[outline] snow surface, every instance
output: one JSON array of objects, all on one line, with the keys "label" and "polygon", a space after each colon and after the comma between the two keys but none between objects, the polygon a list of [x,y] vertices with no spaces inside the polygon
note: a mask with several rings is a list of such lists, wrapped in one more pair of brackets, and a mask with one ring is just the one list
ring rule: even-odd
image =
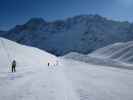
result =
[{"label": "snow surface", "polygon": [[[78,100],[78,99],[75,92],[73,92],[73,90],[71,86],[71,84],[66,78],[62,70],[62,67],[58,62],[58,59],[54,56],[35,48],[24,46],[8,40],[0,38],[0,42],[4,42],[4,46],[2,45],[3,43],[0,45],[0,57],[1,55],[0,64],[0,69],[1,67],[0,74],[0,100]],[[17,69],[16,67],[17,72],[15,73],[11,73],[9,67],[11,66],[10,64],[13,59],[15,59],[17,62]],[[47,63],[50,62],[50,66],[48,68]],[[54,66],[57,64],[58,64],[58,67]],[[9,56],[11,58],[8,58],[8,54]]]},{"label": "snow surface", "polygon": [[93,65],[77,61],[70,60],[65,60],[64,63],[64,65],[68,67],[65,67],[65,71],[66,75],[68,76],[71,81],[72,79],[73,87],[75,89],[80,98],[80,100],[133,100],[133,94],[132,96],[133,90],[133,71],[131,70],[122,69],[110,67],[95,65]]},{"label": "snow surface", "polygon": [[130,42],[121,43],[117,43],[107,46],[103,48],[101,48],[97,50],[90,54],[89,55],[89,56],[94,57],[106,59],[111,59],[127,63],[133,64],[133,41],[128,41]]},{"label": "snow surface", "polygon": [[[10,41],[5,39],[0,38],[0,40],[4,41],[6,52],[5,50],[1,44],[0,45],[0,69],[1,67],[0,74],[0,100],[133,100],[133,71],[131,70],[122,69],[96,65],[93,65],[81,62],[63,58],[58,58],[52,55],[35,48],[31,47],[24,46]],[[15,73],[11,73],[10,70],[10,62],[15,58],[17,62],[17,68],[16,66],[17,72]],[[10,60],[8,59],[6,50],[7,52],[8,50],[8,55],[10,55]],[[48,62],[50,62],[50,66],[46,66]]]},{"label": "snow surface", "polygon": [[129,63],[122,62],[114,59],[105,58],[103,53],[103,56],[101,53],[101,56],[97,54],[96,53],[98,52],[87,55],[82,54],[74,52],[70,52],[72,53],[68,53],[67,55],[63,56],[63,58],[70,59],[78,61],[81,61],[87,63],[96,65],[100,65],[108,67],[115,67],[120,68],[129,69],[133,70],[133,65]]}]

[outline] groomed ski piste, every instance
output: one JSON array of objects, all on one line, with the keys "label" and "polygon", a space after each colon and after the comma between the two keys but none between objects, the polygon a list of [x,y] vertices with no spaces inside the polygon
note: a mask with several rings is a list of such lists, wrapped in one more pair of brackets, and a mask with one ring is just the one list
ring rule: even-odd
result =
[{"label": "groomed ski piste", "polygon": [[[39,49],[22,45],[16,43],[6,39],[0,38],[0,100],[133,100],[133,70],[130,70],[112,67],[102,66],[98,65],[94,65],[70,59],[66,59],[62,57],[59,58],[44,51],[39,50]],[[16,68],[17,72],[13,73],[11,71],[11,61],[13,60],[15,59],[17,63],[17,67]],[[48,66],[48,61],[50,64],[50,66]]]}]

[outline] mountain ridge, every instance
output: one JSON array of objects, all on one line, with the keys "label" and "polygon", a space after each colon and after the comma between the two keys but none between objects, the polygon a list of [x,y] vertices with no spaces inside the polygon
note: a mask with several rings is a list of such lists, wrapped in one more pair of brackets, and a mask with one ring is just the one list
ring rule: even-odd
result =
[{"label": "mountain ridge", "polygon": [[133,40],[133,24],[128,22],[113,21],[99,15],[80,15],[78,16],[70,17],[64,20],[58,20],[50,22],[46,21],[41,18],[33,18],[31,19],[26,23],[22,25],[17,25],[13,28],[9,30],[6,34],[2,35],[0,35],[1,36],[19,43],[27,45],[34,46],[47,51],[56,55],[59,56],[65,55],[66,53],[73,52],[77,52],[85,54],[87,54],[97,49],[116,42],[124,42],[128,41]]}]

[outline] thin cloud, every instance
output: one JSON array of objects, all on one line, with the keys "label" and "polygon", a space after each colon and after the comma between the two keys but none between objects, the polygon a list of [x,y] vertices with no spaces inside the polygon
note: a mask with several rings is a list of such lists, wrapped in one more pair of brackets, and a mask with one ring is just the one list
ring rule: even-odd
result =
[{"label": "thin cloud", "polygon": [[123,6],[128,7],[132,7],[133,5],[133,0],[117,0],[119,4],[121,4]]}]

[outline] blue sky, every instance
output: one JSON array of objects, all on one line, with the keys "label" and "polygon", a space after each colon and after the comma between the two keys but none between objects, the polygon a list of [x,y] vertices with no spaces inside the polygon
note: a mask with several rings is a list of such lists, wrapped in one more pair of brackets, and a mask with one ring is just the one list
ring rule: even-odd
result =
[{"label": "blue sky", "polygon": [[26,23],[25,22],[28,20],[33,17],[41,17],[45,19],[43,20],[47,20],[50,21],[58,19],[62,19],[73,16],[81,14],[99,14],[110,19],[118,20],[123,21],[128,21],[133,22],[133,15],[132,11],[133,7],[133,0],[0,0],[0,30],[6,30],[13,27],[14,25]]}]

